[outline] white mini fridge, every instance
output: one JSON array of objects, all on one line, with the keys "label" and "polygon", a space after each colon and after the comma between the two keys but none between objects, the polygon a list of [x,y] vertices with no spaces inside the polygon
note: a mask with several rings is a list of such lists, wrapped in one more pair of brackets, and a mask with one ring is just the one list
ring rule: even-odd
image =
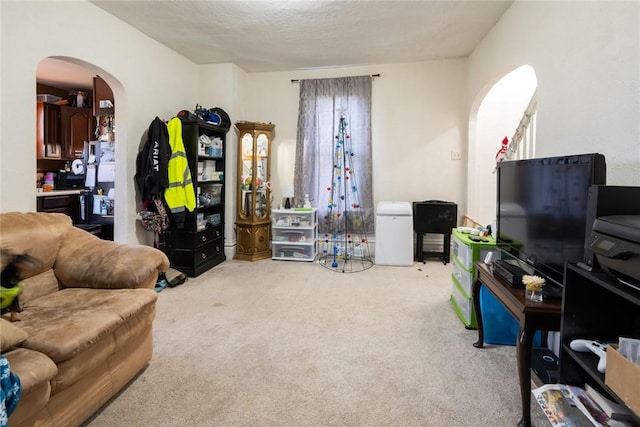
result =
[{"label": "white mini fridge", "polygon": [[392,202],[379,202],[376,211],[376,216],[375,259],[375,264],[379,265],[402,266],[413,266],[413,214],[412,205],[408,202],[390,201]]}]

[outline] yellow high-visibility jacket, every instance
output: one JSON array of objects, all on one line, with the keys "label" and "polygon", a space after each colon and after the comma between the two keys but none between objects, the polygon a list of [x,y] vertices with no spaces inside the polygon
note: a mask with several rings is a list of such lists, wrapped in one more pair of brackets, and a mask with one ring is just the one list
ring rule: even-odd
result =
[{"label": "yellow high-visibility jacket", "polygon": [[183,228],[187,210],[190,212],[194,210],[196,206],[196,202],[195,193],[182,136],[182,121],[177,117],[170,120],[167,124],[171,154],[168,164],[168,169],[169,185],[164,194],[165,201],[171,213],[172,220],[177,228]]}]

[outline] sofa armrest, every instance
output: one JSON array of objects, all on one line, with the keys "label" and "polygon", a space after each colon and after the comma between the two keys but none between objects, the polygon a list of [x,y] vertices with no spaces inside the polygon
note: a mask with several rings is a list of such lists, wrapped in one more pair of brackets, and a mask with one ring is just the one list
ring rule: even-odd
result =
[{"label": "sofa armrest", "polygon": [[152,247],[120,243],[102,240],[83,230],[74,227],[68,232],[63,241],[54,264],[54,272],[63,287],[106,288],[110,289],[125,288],[153,288],[157,281],[159,272],[167,270],[170,262],[164,253]]}]

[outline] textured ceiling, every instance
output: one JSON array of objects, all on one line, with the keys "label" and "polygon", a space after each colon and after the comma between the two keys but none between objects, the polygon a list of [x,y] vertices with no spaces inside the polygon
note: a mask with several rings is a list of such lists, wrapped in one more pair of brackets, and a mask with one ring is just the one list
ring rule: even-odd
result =
[{"label": "textured ceiling", "polygon": [[467,56],[502,16],[513,1],[235,1],[145,1],[91,0],[92,3],[131,25],[166,46],[199,64],[234,63],[248,72],[261,72],[321,68],[355,65],[403,63]]},{"label": "textured ceiling", "polygon": [[[513,1],[322,1],[318,0],[298,1],[154,1],[137,0],[125,1],[111,0],[103,1],[93,0],[92,3],[198,64],[234,63],[248,72],[286,71],[356,65],[405,63],[468,56],[509,7]],[[58,87],[72,89],[91,89],[93,75],[87,69],[64,60],[48,58],[39,63],[37,74],[38,81]]]}]

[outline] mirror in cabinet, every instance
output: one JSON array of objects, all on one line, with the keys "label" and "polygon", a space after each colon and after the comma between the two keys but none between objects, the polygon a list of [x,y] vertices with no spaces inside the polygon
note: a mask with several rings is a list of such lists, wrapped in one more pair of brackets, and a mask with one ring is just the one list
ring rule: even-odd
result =
[{"label": "mirror in cabinet", "polygon": [[275,125],[263,123],[240,122],[235,125],[238,133],[238,152],[237,215],[236,223],[237,235],[237,243],[236,259],[248,260],[253,261],[272,257],[269,243],[269,237],[271,220],[270,215],[270,163],[271,145],[274,134]]}]

